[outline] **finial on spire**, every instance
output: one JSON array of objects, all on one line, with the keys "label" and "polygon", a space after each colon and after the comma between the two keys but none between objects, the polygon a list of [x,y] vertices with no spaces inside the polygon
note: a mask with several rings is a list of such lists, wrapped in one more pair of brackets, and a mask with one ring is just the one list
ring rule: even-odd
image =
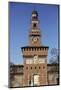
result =
[{"label": "finial on spire", "polygon": [[38,14],[36,10],[35,9],[34,7],[34,11],[33,9],[32,14],[36,14],[38,17]]}]

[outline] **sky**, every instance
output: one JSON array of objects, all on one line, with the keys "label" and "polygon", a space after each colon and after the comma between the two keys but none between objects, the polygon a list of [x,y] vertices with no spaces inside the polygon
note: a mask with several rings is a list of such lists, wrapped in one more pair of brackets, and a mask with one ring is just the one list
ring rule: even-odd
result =
[{"label": "sky", "polygon": [[55,5],[41,4],[27,3],[9,2],[9,44],[10,48],[9,46],[10,54],[10,62],[14,63],[15,64],[23,64],[23,59],[21,49],[21,47],[26,46],[28,46],[29,42],[29,38],[28,34],[30,29],[31,29],[31,21],[32,11],[35,9],[38,13],[38,17],[40,21],[39,26],[40,30],[42,34],[42,43],[44,46],[48,46],[49,47],[48,56],[48,63],[51,57],[51,53],[50,53],[52,48],[57,48],[58,50],[58,5]]}]

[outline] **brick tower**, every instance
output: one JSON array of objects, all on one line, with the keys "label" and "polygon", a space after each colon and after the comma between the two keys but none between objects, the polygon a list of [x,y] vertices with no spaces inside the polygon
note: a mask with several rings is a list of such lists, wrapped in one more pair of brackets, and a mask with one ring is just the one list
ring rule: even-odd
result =
[{"label": "brick tower", "polygon": [[47,62],[48,50],[48,46],[43,46],[41,40],[41,34],[39,26],[39,22],[37,10],[36,12],[35,9],[32,13],[32,17],[31,20],[32,18],[31,23],[31,30],[29,32],[29,45],[21,48],[22,50],[24,62],[24,86],[34,86],[47,85]]}]

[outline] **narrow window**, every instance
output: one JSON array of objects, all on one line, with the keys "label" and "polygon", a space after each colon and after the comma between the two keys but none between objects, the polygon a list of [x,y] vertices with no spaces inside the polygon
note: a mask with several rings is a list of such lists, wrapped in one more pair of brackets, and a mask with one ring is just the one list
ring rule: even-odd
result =
[{"label": "narrow window", "polygon": [[43,66],[43,69],[45,69],[45,66]]},{"label": "narrow window", "polygon": [[34,23],[33,25],[34,29],[36,27],[36,23]]},{"label": "narrow window", "polygon": [[28,69],[28,67],[25,68]]},{"label": "narrow window", "polygon": [[36,67],[35,68],[36,70]]},{"label": "narrow window", "polygon": [[40,70],[40,65],[39,68]]},{"label": "narrow window", "polygon": [[31,68],[32,70],[32,67]]}]

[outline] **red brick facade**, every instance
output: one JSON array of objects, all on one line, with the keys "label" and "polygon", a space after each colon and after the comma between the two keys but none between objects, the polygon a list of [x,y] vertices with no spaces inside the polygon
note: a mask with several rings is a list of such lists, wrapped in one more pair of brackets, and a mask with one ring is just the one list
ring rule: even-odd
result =
[{"label": "red brick facade", "polygon": [[34,86],[37,85],[35,86],[43,85],[47,85],[48,84],[47,79],[47,61],[48,51],[48,47],[42,45],[41,40],[41,34],[39,28],[39,24],[38,15],[37,11],[33,11],[32,14],[32,18],[31,25],[32,23],[31,27],[31,31],[29,33],[29,46],[23,47],[22,48],[23,57],[24,61],[24,86]]}]

